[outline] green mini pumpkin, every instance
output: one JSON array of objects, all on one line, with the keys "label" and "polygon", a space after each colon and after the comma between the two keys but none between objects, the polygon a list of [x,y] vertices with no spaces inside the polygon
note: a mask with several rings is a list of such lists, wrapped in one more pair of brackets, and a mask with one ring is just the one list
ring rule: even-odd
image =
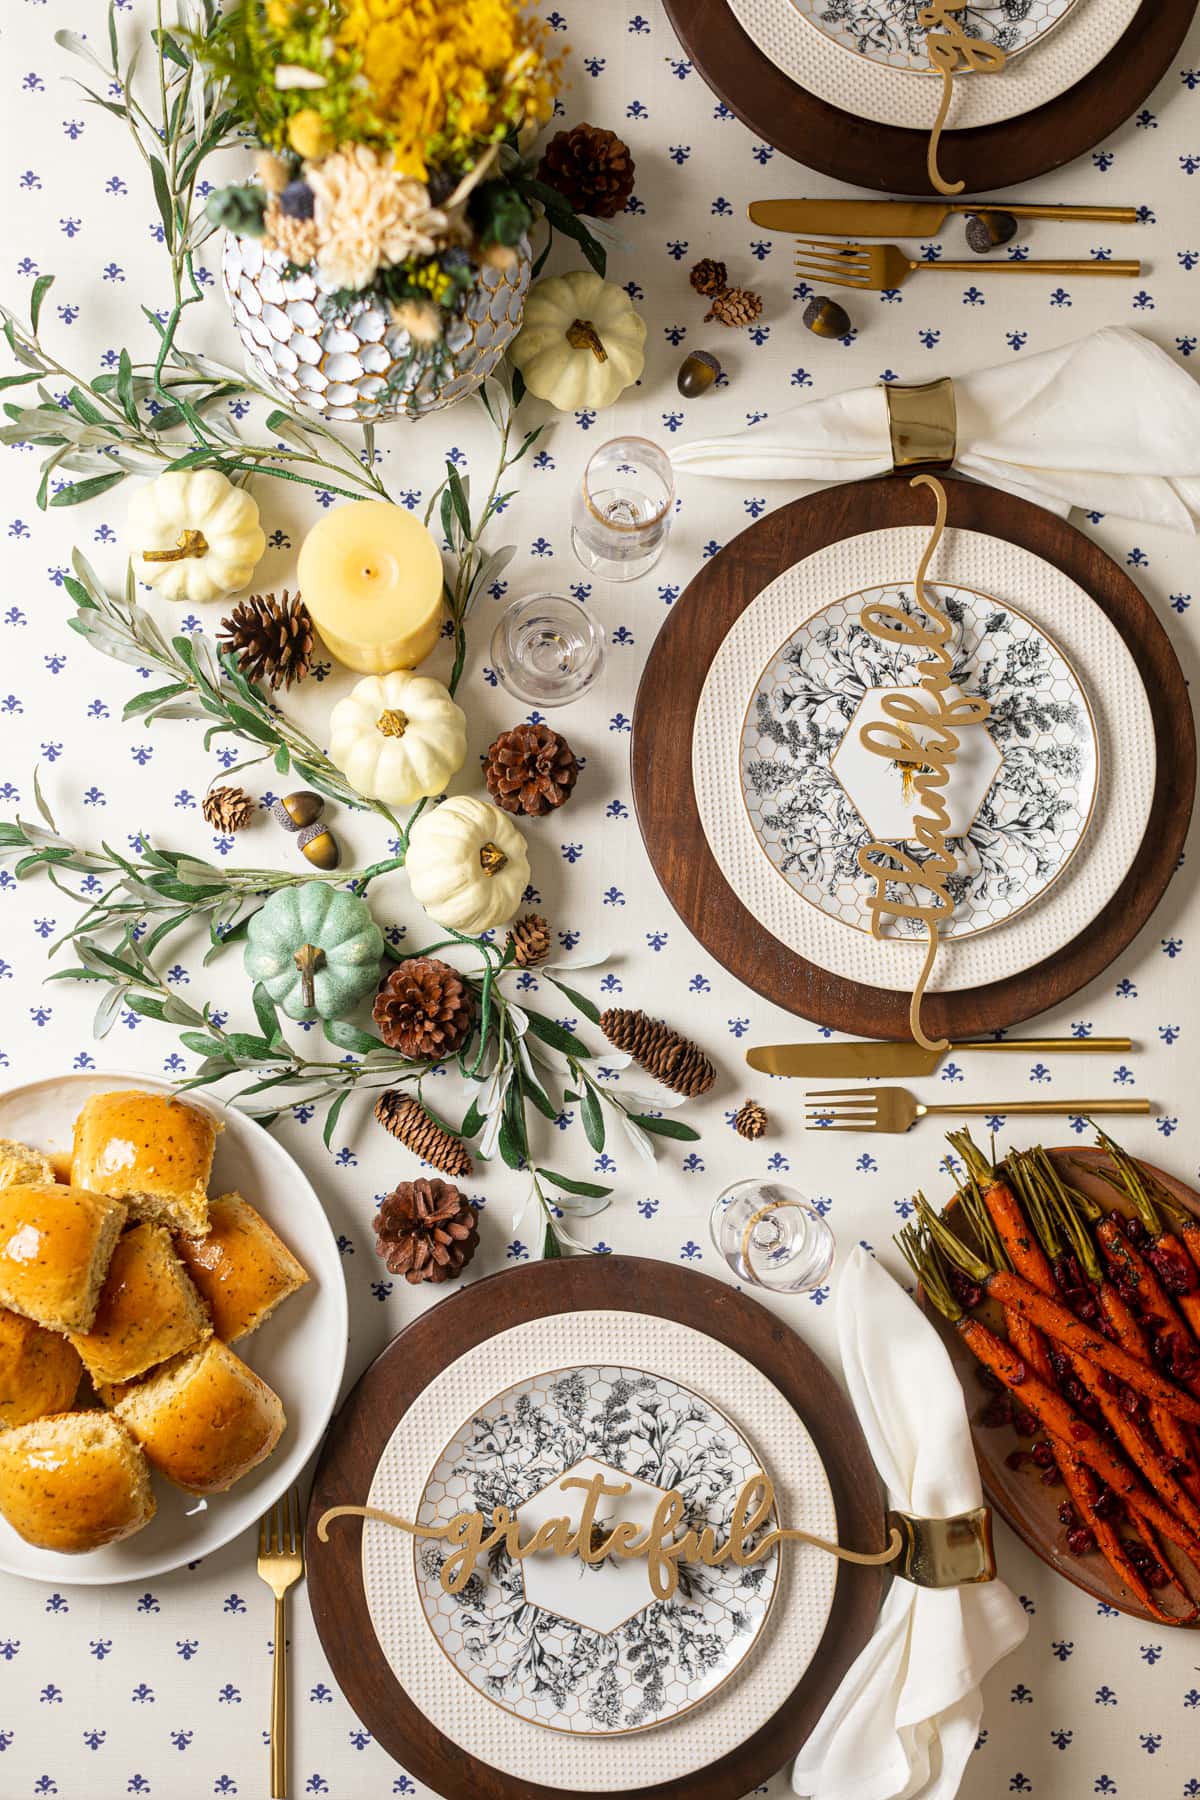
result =
[{"label": "green mini pumpkin", "polygon": [[249,922],[245,956],[246,972],[292,1020],[344,1018],[376,987],[384,939],[364,900],[315,880],[275,892]]}]

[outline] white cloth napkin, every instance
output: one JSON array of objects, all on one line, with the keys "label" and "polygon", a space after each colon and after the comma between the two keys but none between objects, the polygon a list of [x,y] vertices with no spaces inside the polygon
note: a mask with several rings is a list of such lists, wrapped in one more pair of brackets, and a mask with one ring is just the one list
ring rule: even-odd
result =
[{"label": "white cloth napkin", "polygon": [[[1200,522],[1200,384],[1150,340],[1125,327],[1107,327],[1072,344],[954,379],[958,425],[957,468],[966,474],[1040,504],[1064,517],[1074,507],[1194,532]],[[815,400],[738,434],[680,445],[671,452],[675,471],[749,481],[788,480],[820,483],[864,478],[888,471],[892,464],[885,392],[877,385]]]},{"label": "white cloth napkin", "polygon": [[[949,1591],[921,1589],[897,1577],[884,1603],[874,1635],[851,1667],[792,1768],[794,1792],[825,1800],[953,1800],[983,1717],[980,1681],[990,1668],[1025,1638],[1029,1620],[1008,1587],[999,1581]],[[980,1506],[982,1497],[962,1390],[936,1330],[886,1271],[861,1247],[854,1248],[838,1282],[837,1321],[843,1371],[852,1402],[893,1508],[927,1517],[948,1517]]]}]

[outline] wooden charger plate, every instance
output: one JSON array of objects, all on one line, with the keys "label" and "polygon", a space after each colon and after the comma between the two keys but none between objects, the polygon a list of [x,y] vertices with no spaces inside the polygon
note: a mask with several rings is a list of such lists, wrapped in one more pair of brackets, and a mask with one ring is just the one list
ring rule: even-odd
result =
[{"label": "wooden charger plate", "polygon": [[[924,1310],[945,1342],[966,1396],[973,1440],[986,1497],[998,1513],[1043,1562],[1094,1598],[1135,1617],[1157,1623],[1143,1605],[1122,1585],[1099,1552],[1076,1558],[1066,1550],[1066,1531],[1058,1519],[1058,1507],[1068,1496],[1064,1485],[1044,1486],[1037,1468],[1012,1470],[1005,1461],[1012,1450],[1029,1448],[1030,1440],[1019,1438],[1012,1426],[988,1427],[978,1421],[996,1392],[980,1381],[981,1366],[949,1321],[926,1301]],[[1104,1180],[1099,1171],[1113,1166],[1107,1153],[1100,1149],[1071,1147],[1048,1152],[1064,1180],[1103,1205],[1107,1211],[1132,1215],[1135,1209]],[[1200,1195],[1161,1169],[1146,1165],[1188,1212],[1200,1218]],[[1180,1553],[1170,1549],[1173,1566],[1185,1573],[1185,1585],[1197,1588],[1197,1573]],[[1183,1610],[1179,1596],[1168,1587],[1155,1595],[1165,1610],[1179,1616]],[[985,1321],[1002,1335],[1001,1309],[988,1302],[984,1311]]]},{"label": "wooden charger plate", "polygon": [[[671,611],[647,660],[635,704],[631,755],[633,790],[638,822],[654,871],[676,911],[707,950],[747,986],[784,1008],[846,1033],[875,1038],[908,1038],[908,993],[871,987],[823,970],[770,936],[726,882],[703,832],[692,780],[692,737],[696,708],[713,658],[735,620],[772,580],[802,558],[842,538],[884,528],[929,523],[928,496],[900,475],[832,487],[787,505],[755,522],[702,567]],[[1055,1006],[1095,977],[1125,949],[1150,916],[1178,863],[1188,828],[1195,788],[1195,733],[1186,682],[1170,641],[1140,592],[1123,570],[1086,536],[1048,510],[964,478],[947,478],[950,525],[1015,541],[1073,578],[1111,620],[1132,654],[1150,701],[1158,747],[1155,789],[1144,840],[1129,873],[1109,903],[1071,943],[1028,970],[983,986],[925,996],[921,1020],[929,1033],[958,1039],[1005,1028]]]},{"label": "wooden charger plate", "polygon": [[[377,1463],[397,1423],[428,1382],[458,1358],[516,1324],[562,1312],[595,1309],[646,1314],[687,1324],[735,1350],[769,1378],[803,1419],[825,1466],[836,1506],[839,1541],[855,1549],[883,1547],[884,1493],[854,1412],[826,1367],[775,1315],[727,1284],[653,1259],[607,1256],[537,1263],[485,1278],[430,1309],[401,1332],[362,1376],[336,1415],[316,1469],[307,1521],[305,1558],[309,1597],[321,1642],[335,1678],[364,1725],[403,1767],[445,1800],[562,1800],[560,1790],[507,1776],[441,1733],[413,1704],[383,1656],[370,1621],[362,1580],[361,1522],[347,1519],[320,1544],[315,1522],[330,1505],[365,1502]],[[814,1660],[777,1714],[735,1750],[710,1767],[637,1792],[665,1800],[739,1800],[795,1756],[875,1625],[884,1584],[884,1570],[839,1563],[833,1608]],[[610,1790],[572,1793],[572,1800],[621,1800]],[[625,1754],[617,1739],[613,1758]]]},{"label": "wooden charger plate", "polygon": [[[713,91],[758,137],[818,172],[868,189],[915,195],[934,194],[926,169],[927,133],[877,123],[839,109],[791,81],[746,34],[725,0],[665,0],[667,14],[694,67]],[[963,180],[969,193],[1009,187],[1058,168],[1085,153],[1131,117],[1165,73],[1182,42],[1196,8],[1196,0],[1144,0],[1128,28],[1106,57],[1061,95],[1034,110],[991,125],[947,132],[939,159],[948,181]]]}]

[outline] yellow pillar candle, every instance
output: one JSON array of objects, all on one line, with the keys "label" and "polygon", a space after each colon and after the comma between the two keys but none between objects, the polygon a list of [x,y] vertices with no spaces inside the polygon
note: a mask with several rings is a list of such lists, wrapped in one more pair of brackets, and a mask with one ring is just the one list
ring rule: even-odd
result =
[{"label": "yellow pillar candle", "polygon": [[365,673],[380,674],[414,666],[431,652],[440,635],[443,621],[443,575],[440,552],[429,532],[411,512],[388,502],[363,500],[340,505],[323,516],[306,536],[298,560],[298,579],[302,597],[329,651],[343,664]]}]

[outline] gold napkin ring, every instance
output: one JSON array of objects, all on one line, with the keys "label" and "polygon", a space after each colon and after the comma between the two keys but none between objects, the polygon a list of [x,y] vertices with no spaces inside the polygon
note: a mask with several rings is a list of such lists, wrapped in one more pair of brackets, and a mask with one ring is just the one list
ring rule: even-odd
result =
[{"label": "gold napkin ring", "polygon": [[899,1530],[903,1543],[893,1570],[915,1585],[930,1588],[947,1588],[981,1583],[996,1579],[996,1564],[992,1536],[992,1516],[990,1507],[985,1506],[947,1519],[923,1518],[892,1510],[887,1513],[886,1527]]},{"label": "gold napkin ring", "polygon": [[947,376],[921,385],[883,384],[887,403],[893,470],[898,472],[916,468],[949,469],[953,464],[956,452],[956,409],[953,382]]}]

